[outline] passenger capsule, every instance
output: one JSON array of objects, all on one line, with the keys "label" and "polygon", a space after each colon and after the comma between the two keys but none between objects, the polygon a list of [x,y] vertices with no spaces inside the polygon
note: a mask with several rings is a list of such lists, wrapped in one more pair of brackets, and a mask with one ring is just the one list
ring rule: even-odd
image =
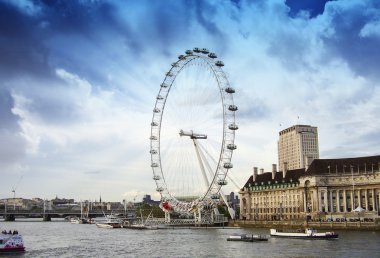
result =
[{"label": "passenger capsule", "polygon": [[151,126],[158,126],[158,123],[156,122],[151,122]]},{"label": "passenger capsule", "polygon": [[222,179],[221,179],[217,181],[217,184],[223,186],[228,184],[226,180]]},{"label": "passenger capsule", "polygon": [[215,64],[216,66],[223,67],[224,65],[225,64],[221,61],[216,61]]},{"label": "passenger capsule", "polygon": [[153,163],[152,162],[151,167],[158,167],[158,164],[157,163]]},{"label": "passenger capsule", "polygon": [[157,136],[152,136],[151,135],[150,140],[157,140]]},{"label": "passenger capsule", "polygon": [[193,51],[196,53],[200,53],[202,51],[200,49],[196,47],[195,49],[194,47]]},{"label": "passenger capsule", "polygon": [[220,198],[218,194],[212,194],[211,197],[211,199],[218,200]]},{"label": "passenger capsule", "polygon": [[229,129],[234,130],[238,130],[238,126],[235,124],[230,124],[228,127]]},{"label": "passenger capsule", "polygon": [[158,187],[156,190],[156,191],[161,193],[162,191],[163,193],[164,188],[162,187]]},{"label": "passenger capsule", "polygon": [[209,52],[209,50],[205,48],[202,48],[201,51],[203,54],[208,54]]},{"label": "passenger capsule", "polygon": [[229,162],[225,162],[227,163],[224,163],[223,167],[229,169],[233,167],[233,164]]},{"label": "passenger capsule", "polygon": [[160,95],[158,95],[157,98],[157,100],[162,100],[164,98]]},{"label": "passenger capsule", "polygon": [[233,94],[231,93],[235,93],[235,89],[231,87],[229,87],[225,89],[225,92]]},{"label": "passenger capsule", "polygon": [[191,50],[186,50],[185,54],[186,53],[188,55],[192,55],[193,53],[193,51]]},{"label": "passenger capsule", "polygon": [[229,105],[228,109],[231,111],[237,111],[238,109],[239,108],[235,105]]},{"label": "passenger capsule", "polygon": [[174,75],[170,72],[168,72],[167,71],[166,76],[170,77]]},{"label": "passenger capsule", "polygon": [[167,88],[169,85],[165,83],[162,83],[161,86],[163,88]]},{"label": "passenger capsule", "polygon": [[155,180],[160,180],[161,179],[159,175],[154,175],[153,178]]},{"label": "passenger capsule", "polygon": [[232,150],[234,150],[238,147],[234,144],[227,144],[227,149]]},{"label": "passenger capsule", "polygon": [[157,150],[150,150],[150,154],[157,154]]},{"label": "passenger capsule", "polygon": [[184,55],[180,55],[179,54],[178,59],[182,60],[186,58]]},{"label": "passenger capsule", "polygon": [[156,108],[153,110],[155,113],[160,113],[160,109]]},{"label": "passenger capsule", "polygon": [[214,53],[210,53],[209,52],[208,57],[213,58],[217,58],[217,55]]}]

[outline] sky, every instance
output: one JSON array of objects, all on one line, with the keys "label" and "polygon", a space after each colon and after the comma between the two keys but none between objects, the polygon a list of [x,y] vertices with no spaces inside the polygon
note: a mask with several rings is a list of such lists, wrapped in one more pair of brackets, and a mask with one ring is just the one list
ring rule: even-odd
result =
[{"label": "sky", "polygon": [[171,65],[185,50],[203,46],[216,53],[225,64],[223,68],[231,85],[236,89],[235,102],[239,109],[236,115],[236,122],[239,126],[235,140],[237,147],[232,160],[234,167],[229,173],[242,187],[251,174],[254,166],[270,171],[272,164],[277,163],[277,148],[278,132],[295,124],[309,124],[318,127],[320,158],[337,158],[379,155],[380,137],[380,0],[299,1],[295,0],[216,0],[212,1],[178,0],[101,1],[91,0],[63,1],[47,0],[0,0],[0,198],[11,198],[15,189],[16,197],[52,199],[57,196],[82,200],[98,200],[100,196],[106,201],[139,200],[146,193],[158,200],[150,166],[149,141],[152,112],[159,87]]}]

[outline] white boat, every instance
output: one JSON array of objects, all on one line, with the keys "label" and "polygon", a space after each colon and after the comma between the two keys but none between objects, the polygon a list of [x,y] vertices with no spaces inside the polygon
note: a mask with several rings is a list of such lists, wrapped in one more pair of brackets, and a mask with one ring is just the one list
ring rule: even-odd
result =
[{"label": "white boat", "polygon": [[90,218],[82,218],[74,217],[70,219],[70,222],[73,224],[92,224],[92,222]]},{"label": "white boat", "polygon": [[264,241],[268,241],[269,237],[270,236],[264,235],[259,235],[239,234],[235,234],[230,236],[227,238],[227,241],[238,241],[249,242]]},{"label": "white boat", "polygon": [[113,215],[106,215],[103,219],[99,220],[100,219],[97,219],[96,226],[100,228],[122,228],[122,223],[121,219]]},{"label": "white boat", "polygon": [[307,228],[303,231],[299,230],[294,232],[274,229],[270,229],[270,235],[273,237],[281,237],[294,238],[315,239],[334,239],[338,238],[338,234],[334,232],[328,232],[318,233],[315,229]]},{"label": "white boat", "polygon": [[124,228],[133,229],[138,229],[142,230],[147,229],[153,230],[158,229],[158,226],[148,225],[140,223],[136,224],[131,224],[127,223],[129,224],[124,224],[123,226]]},{"label": "white boat", "polygon": [[8,231],[10,232],[3,231],[0,235],[0,256],[1,254],[5,254],[20,253],[25,251],[25,249],[23,239],[21,235],[19,235],[17,231],[12,232]]},{"label": "white boat", "polygon": [[77,217],[72,217],[70,220],[71,223],[74,224],[80,224],[80,219]]}]

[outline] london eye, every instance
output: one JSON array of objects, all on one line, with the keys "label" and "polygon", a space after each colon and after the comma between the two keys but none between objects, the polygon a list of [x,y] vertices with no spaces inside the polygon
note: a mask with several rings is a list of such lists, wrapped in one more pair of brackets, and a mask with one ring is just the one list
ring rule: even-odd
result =
[{"label": "london eye", "polygon": [[161,196],[161,208],[167,213],[176,213],[184,215],[199,214],[212,211],[221,196],[221,188],[228,183],[226,179],[227,174],[233,167],[231,160],[235,148],[235,131],[239,128],[235,122],[235,113],[238,109],[234,102],[233,96],[236,90],[229,83],[226,75],[223,70],[224,63],[217,59],[217,55],[204,48],[195,48],[191,50],[187,50],[183,55],[179,55],[177,60],[171,64],[171,68],[167,71],[157,93],[151,124],[150,149],[153,178],[156,184],[156,190]]}]

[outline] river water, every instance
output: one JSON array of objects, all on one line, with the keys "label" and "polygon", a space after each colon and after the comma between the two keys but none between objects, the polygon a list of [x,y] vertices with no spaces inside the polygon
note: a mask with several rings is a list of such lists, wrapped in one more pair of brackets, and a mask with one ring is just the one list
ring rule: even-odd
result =
[{"label": "river water", "polygon": [[94,225],[82,224],[72,224],[68,222],[58,221],[47,222],[27,221],[5,222],[0,221],[0,231],[17,229],[23,236],[27,252],[16,257],[367,257],[380,257],[380,232],[362,231],[339,231],[339,240],[312,240],[272,238],[263,242],[232,242],[226,241],[227,237],[234,233],[259,234],[270,234],[268,229],[211,228],[193,229],[186,228],[178,229],[141,230],[125,229],[104,229],[98,228]]}]

